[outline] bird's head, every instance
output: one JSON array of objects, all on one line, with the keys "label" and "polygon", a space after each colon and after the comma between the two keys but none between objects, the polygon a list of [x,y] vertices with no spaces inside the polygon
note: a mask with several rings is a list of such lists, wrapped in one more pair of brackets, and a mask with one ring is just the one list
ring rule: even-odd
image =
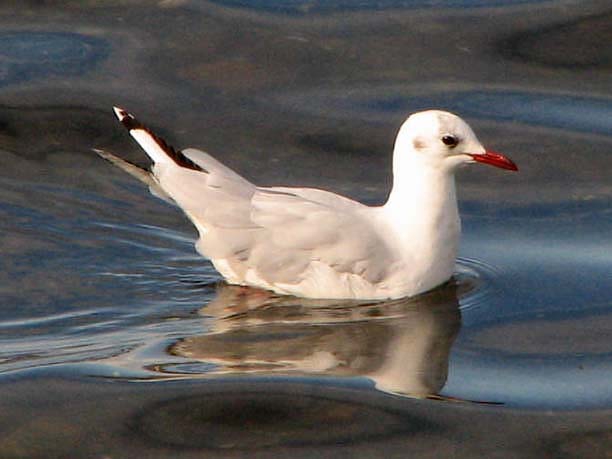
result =
[{"label": "bird's head", "polygon": [[517,172],[517,167],[511,160],[500,154],[485,149],[481,144],[468,124],[459,117],[449,112],[434,110],[430,110],[412,114],[403,124],[397,136],[395,147],[395,167],[405,164],[414,167],[415,163],[442,170],[452,172],[460,165],[478,162]]}]

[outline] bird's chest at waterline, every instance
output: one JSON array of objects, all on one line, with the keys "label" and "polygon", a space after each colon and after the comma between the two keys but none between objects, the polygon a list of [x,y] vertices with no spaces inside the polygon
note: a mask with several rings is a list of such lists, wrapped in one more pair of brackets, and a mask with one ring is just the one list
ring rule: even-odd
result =
[{"label": "bird's chest at waterline", "polygon": [[406,215],[406,219],[400,228],[395,228],[398,233],[396,250],[401,268],[396,271],[393,282],[409,286],[409,294],[412,295],[426,291],[447,281],[453,275],[458,248],[461,229],[459,216],[455,206],[449,206],[439,207],[439,212],[421,213],[419,219],[412,215]]},{"label": "bird's chest at waterline", "polygon": [[420,247],[415,248],[415,253],[425,259],[438,260],[438,263],[443,260],[447,259],[453,263],[456,256],[461,230],[460,220],[456,204],[451,201],[446,205],[440,206],[438,211],[430,213],[426,218],[422,218],[422,225],[414,232],[419,235]]}]

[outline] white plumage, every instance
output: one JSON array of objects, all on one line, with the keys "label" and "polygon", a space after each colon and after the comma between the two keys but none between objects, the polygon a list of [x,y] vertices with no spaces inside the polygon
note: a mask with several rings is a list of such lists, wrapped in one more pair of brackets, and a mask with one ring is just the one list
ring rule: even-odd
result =
[{"label": "white plumage", "polygon": [[198,229],[200,237],[196,245],[198,251],[208,258],[229,283],[254,286],[285,294],[314,298],[385,299],[416,295],[443,283],[452,276],[457,252],[460,228],[453,172],[459,165],[477,161],[512,170],[517,168],[510,160],[498,154],[485,151],[468,125],[456,115],[440,111],[420,112],[409,117],[401,128],[396,140],[393,165],[394,183],[386,205],[371,207],[327,191],[309,188],[275,187],[269,188],[256,186],[203,151],[192,149],[176,151],[124,110],[115,107],[115,114],[154,162],[151,173],[145,173],[110,153],[97,151],[103,156],[149,184],[156,195],[168,197],[182,209]]}]

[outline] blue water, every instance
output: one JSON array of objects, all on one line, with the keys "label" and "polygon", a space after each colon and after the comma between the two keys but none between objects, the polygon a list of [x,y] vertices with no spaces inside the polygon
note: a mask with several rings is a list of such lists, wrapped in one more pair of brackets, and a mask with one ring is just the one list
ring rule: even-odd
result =
[{"label": "blue water", "polygon": [[109,43],[101,38],[93,36],[68,32],[54,32],[46,31],[26,30],[24,31],[0,31],[0,46],[2,50],[3,59],[0,65],[1,72],[0,86],[17,83],[21,84],[30,80],[44,78],[59,78],[80,75],[92,70],[99,63],[109,57]]},{"label": "blue water", "polygon": [[404,114],[424,110],[443,108],[469,118],[550,128],[579,133],[598,134],[609,136],[612,132],[612,128],[609,120],[612,115],[612,100],[608,97],[598,97],[577,93],[563,93],[543,91],[538,92],[528,88],[524,90],[510,89],[467,89],[452,91],[441,91],[437,88],[424,86],[413,88],[409,86],[403,87],[366,86],[363,91],[352,89],[353,96],[348,98],[345,92],[339,91],[322,93],[315,91],[311,94],[282,94],[278,96],[281,106],[287,104],[309,113],[325,112],[329,116],[369,119],[401,118]]}]

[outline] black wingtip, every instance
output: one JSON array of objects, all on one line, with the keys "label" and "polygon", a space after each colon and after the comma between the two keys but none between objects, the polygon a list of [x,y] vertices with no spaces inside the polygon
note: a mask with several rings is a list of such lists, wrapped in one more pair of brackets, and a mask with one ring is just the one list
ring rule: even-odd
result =
[{"label": "black wingtip", "polygon": [[182,167],[196,171],[205,172],[209,172],[191,160],[180,151],[176,150],[163,139],[155,134],[148,128],[139,121],[131,114],[122,108],[115,106],[114,105],[113,110],[118,119],[121,123],[128,131],[137,130],[141,130],[145,131],[170,158],[178,165]]},{"label": "black wingtip", "polygon": [[144,129],[144,127],[133,115],[129,113],[125,110],[119,107],[114,106],[113,110],[118,119],[125,128],[129,131],[135,129]]}]

